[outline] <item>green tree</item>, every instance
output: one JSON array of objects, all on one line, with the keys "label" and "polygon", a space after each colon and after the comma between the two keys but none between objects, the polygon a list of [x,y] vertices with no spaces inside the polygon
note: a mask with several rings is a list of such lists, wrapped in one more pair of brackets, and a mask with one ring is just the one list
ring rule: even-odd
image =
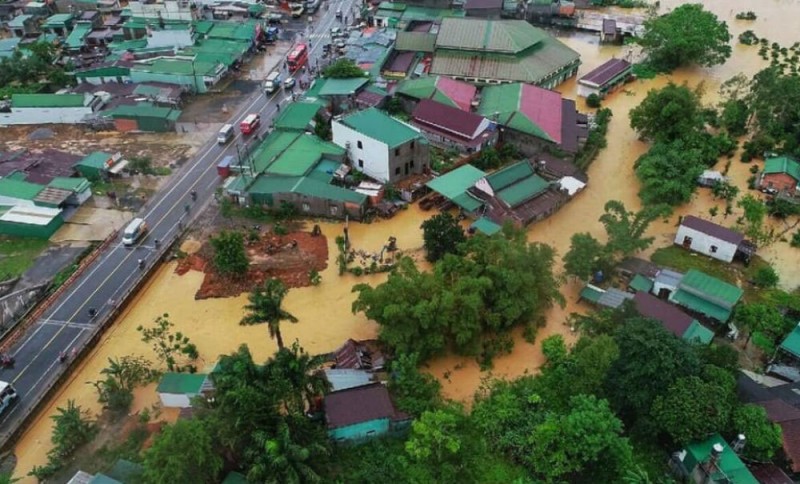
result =
[{"label": "green tree", "polygon": [[678,85],[670,83],[663,88],[650,90],[643,101],[629,112],[630,126],[638,132],[641,138],[658,142],[670,142],[681,139],[702,129],[704,125],[703,110],[698,93],[692,90],[686,84]]},{"label": "green tree", "polygon": [[129,355],[118,359],[114,358],[108,358],[109,365],[100,372],[105,378],[92,383],[98,393],[98,401],[114,412],[127,412],[133,400],[133,389],[137,386],[155,381],[159,377],[159,372],[152,368],[151,362],[140,356]]},{"label": "green tree", "polygon": [[329,141],[332,137],[331,123],[330,120],[326,120],[321,114],[317,113],[314,117],[314,132],[316,136],[323,140]]},{"label": "green tree", "polygon": [[773,197],[767,201],[767,210],[770,215],[781,219],[785,219],[791,216],[800,215],[800,205],[795,201],[782,197]]},{"label": "green tree", "polygon": [[267,323],[270,337],[275,339],[279,350],[285,348],[280,329],[280,323],[285,320],[294,323],[299,322],[297,318],[282,308],[282,302],[288,290],[280,279],[271,278],[265,282],[263,286],[257,286],[248,297],[249,303],[244,307],[249,313],[240,320],[240,325],[250,325]]},{"label": "green tree", "polygon": [[542,342],[542,352],[547,362],[546,364],[548,367],[552,367],[560,365],[567,359],[569,352],[566,346],[563,336],[559,334],[555,334],[545,338]]},{"label": "green tree", "polygon": [[650,150],[638,158],[635,164],[635,172],[641,183],[639,196],[645,205],[664,204],[671,206],[676,206],[689,202],[697,186],[696,181],[705,168],[700,150],[689,146],[683,139],[669,143],[659,142],[652,146]]},{"label": "green tree", "polygon": [[254,438],[258,446],[258,452],[249,452],[253,463],[248,472],[247,477],[250,482],[260,482],[298,484],[323,482],[315,467],[315,461],[329,454],[327,447],[318,443],[303,445],[294,440],[289,425],[284,421],[280,421],[274,435],[270,435],[262,431],[256,431]]},{"label": "green tree", "polygon": [[768,289],[776,287],[780,281],[779,276],[773,267],[769,265],[759,267],[753,276],[753,282],[757,287]]},{"label": "green tree", "polygon": [[453,407],[437,410],[424,412],[418,419],[413,422],[409,438],[405,444],[406,451],[412,460],[420,463],[430,470],[436,482],[451,482],[458,478],[462,465],[464,444],[459,429],[464,418],[462,414]]},{"label": "green tree", "polygon": [[731,55],[730,38],[726,22],[722,22],[712,13],[704,10],[702,4],[685,4],[676,8],[671,12],[645,21],[643,36],[638,40],[648,57],[648,63],[659,70],[667,72],[684,65],[697,64],[704,66],[711,66],[724,63]]},{"label": "green tree", "polygon": [[666,394],[658,396],[653,403],[652,414],[657,427],[665,434],[670,436],[673,443],[681,446],[720,430],[728,428],[735,399],[735,380],[729,373],[717,371],[712,378],[701,378],[695,375],[677,379],[669,388]]},{"label": "green tree", "polygon": [[747,194],[737,202],[737,206],[743,209],[744,212],[741,225],[743,226],[744,234],[759,245],[766,245],[772,241],[772,235],[764,227],[764,221],[767,214],[767,206],[760,200],[751,194]]},{"label": "green tree", "polygon": [[466,239],[464,232],[456,219],[447,212],[443,212],[434,216],[422,223],[424,247],[426,251],[426,259],[431,262],[435,262],[449,253],[454,254],[458,253],[459,247]]},{"label": "green tree", "polygon": [[796,108],[800,103],[800,76],[782,73],[778,67],[770,67],[761,71],[754,76],[750,85],[750,94],[746,99],[754,114],[755,124],[754,129],[755,133],[754,140],[759,139],[765,141],[759,150],[754,150],[754,155],[761,156],[759,151],[774,150],[800,155],[800,114]]},{"label": "green tree", "polygon": [[608,271],[610,264],[605,246],[587,232],[573,234],[571,238],[570,248],[563,258],[565,272],[581,280],[589,280],[597,270]]},{"label": "green tree", "polygon": [[52,433],[51,440],[54,446],[48,454],[49,458],[58,461],[62,461],[73,454],[78,448],[87,443],[93,438],[97,431],[96,423],[92,421],[87,410],[75,404],[74,400],[68,400],[66,407],[56,407],[57,414],[51,417],[55,424]]},{"label": "green tree", "polygon": [[791,325],[776,306],[771,304],[758,302],[754,303],[740,304],[735,308],[733,319],[736,325],[741,328],[748,331],[748,335],[744,345],[749,344],[750,340],[755,332],[760,333],[769,339],[774,343],[784,337],[787,330]]},{"label": "green tree", "polygon": [[348,78],[365,77],[365,72],[350,59],[342,58],[332,63],[323,69],[322,72],[323,77],[330,78]]},{"label": "green tree", "polygon": [[610,409],[608,403],[593,396],[577,395],[571,399],[569,412],[565,413],[551,413],[534,430],[530,437],[531,445],[531,453],[528,460],[530,468],[536,476],[547,482],[562,482],[565,478],[578,482],[588,479],[598,482],[618,482],[631,466],[632,449],[627,439],[622,436],[623,425]]},{"label": "green tree", "polygon": [[737,407],[733,414],[733,428],[735,432],[745,434],[747,441],[743,453],[748,458],[760,461],[771,461],[782,445],[782,434],[781,427],[769,420],[765,408],[759,405],[747,404]]},{"label": "green tree", "polygon": [[152,348],[160,361],[165,364],[168,371],[173,372],[187,371],[192,373],[197,370],[193,363],[199,356],[196,346],[181,332],[172,333],[173,324],[169,319],[169,314],[166,313],[156,318],[154,326],[147,328],[141,325],[137,327],[137,331],[141,333],[143,342],[152,344]]},{"label": "green tree", "polygon": [[610,367],[606,379],[605,389],[618,414],[627,422],[647,425],[652,404],[659,396],[664,395],[667,391],[678,379],[697,375],[700,364],[699,358],[692,347],[665,330],[662,326],[644,318],[630,318],[616,331],[614,338],[619,350],[619,356]]},{"label": "green tree", "polygon": [[654,237],[643,237],[651,222],[667,214],[670,210],[662,205],[648,206],[637,212],[628,211],[622,202],[615,200],[609,200],[604,207],[604,213],[599,219],[605,228],[608,236],[607,250],[611,253],[617,254],[623,258],[630,256],[649,247],[654,242]]},{"label": "green tree", "polygon": [[601,106],[602,102],[602,98],[596,94],[594,93],[593,93],[588,96],[587,95],[586,102],[587,106],[591,108],[598,108]]},{"label": "green tree", "polygon": [[281,348],[265,365],[265,371],[271,380],[285,382],[288,386],[283,396],[286,413],[293,412],[302,416],[307,409],[314,409],[317,398],[330,391],[330,384],[321,371],[322,365],[327,361],[324,355],[313,356],[305,352],[296,340],[289,348]]},{"label": "green tree", "polygon": [[418,371],[418,356],[415,352],[411,354],[397,354],[390,363],[390,370],[391,378],[389,384],[389,389],[399,409],[415,416],[420,415],[424,412],[436,409],[441,403],[440,390],[441,386],[437,379],[429,374]]},{"label": "green tree", "polygon": [[169,484],[177,482],[218,482],[217,476],[223,468],[223,461],[216,451],[212,436],[209,432],[203,420],[198,419],[179,420],[173,424],[165,427],[156,437],[151,447],[145,451],[143,460],[144,476],[147,482],[157,484]]},{"label": "green tree", "polygon": [[210,241],[214,251],[214,263],[216,268],[221,274],[232,277],[243,277],[246,273],[249,267],[249,263],[245,249],[243,235],[238,232],[222,230],[217,237],[212,237]]},{"label": "green tree", "polygon": [[723,104],[720,121],[723,128],[725,128],[730,135],[736,137],[743,136],[746,132],[746,127],[750,112],[747,103],[741,99],[730,99]]}]

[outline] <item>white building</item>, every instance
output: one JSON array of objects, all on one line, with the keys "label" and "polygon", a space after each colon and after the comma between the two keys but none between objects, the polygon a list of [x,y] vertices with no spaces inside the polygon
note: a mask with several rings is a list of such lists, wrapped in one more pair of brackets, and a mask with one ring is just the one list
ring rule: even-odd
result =
[{"label": "white building", "polygon": [[409,175],[421,173],[428,166],[429,156],[429,143],[418,129],[394,118],[375,108],[370,108],[362,111],[358,111],[336,120],[332,124],[333,142],[346,149],[350,160],[355,169],[378,181],[393,183]]},{"label": "white building", "polygon": [[135,1],[129,1],[128,6],[132,17],[155,19],[192,21],[198,19],[198,9],[192,7],[192,3],[188,0],[153,0]]},{"label": "white building", "polygon": [[713,258],[727,262],[732,261],[744,239],[744,235],[709,221],[692,216],[687,216],[682,219],[673,243],[692,251],[698,252]]},{"label": "white building", "polygon": [[147,48],[169,47],[176,50],[182,48],[194,46],[194,31],[190,24],[182,25],[173,25],[169,28],[155,28],[148,26],[146,39],[147,39]]},{"label": "white building", "polygon": [[86,94],[13,94],[11,99],[10,108],[6,111],[0,110],[0,124],[11,125],[40,124],[73,124],[82,123],[85,118],[101,108],[104,103],[101,97],[88,93]]}]

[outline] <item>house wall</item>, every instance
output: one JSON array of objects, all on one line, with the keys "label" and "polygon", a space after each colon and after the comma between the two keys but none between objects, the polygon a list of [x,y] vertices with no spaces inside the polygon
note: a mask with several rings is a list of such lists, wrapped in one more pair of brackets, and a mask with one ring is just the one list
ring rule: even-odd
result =
[{"label": "house wall", "polygon": [[415,139],[389,150],[389,182],[393,183],[403,179],[410,175],[422,173],[428,165],[429,161],[429,144],[423,139]]},{"label": "house wall", "polygon": [[502,137],[503,141],[514,145],[521,153],[527,157],[533,157],[542,153],[545,147],[554,145],[554,144],[538,137],[507,128],[502,128]]},{"label": "house wall", "polygon": [[81,77],[82,78],[76,77],[77,83],[88,83],[94,85],[101,85],[107,83],[128,83],[132,82],[130,75],[121,75],[119,76],[111,76]]},{"label": "house wall", "polygon": [[[334,143],[346,149],[351,163],[354,168],[379,181],[386,182],[390,180],[389,149],[386,144],[368,137],[352,129],[338,121],[333,121],[332,126],[332,139]],[[358,147],[359,140],[362,147]]]},{"label": "house wall", "polygon": [[60,214],[55,217],[46,225],[42,225],[26,224],[10,222],[0,221],[0,234],[17,237],[27,237],[43,239],[48,239],[63,225],[64,221],[62,215]]},{"label": "house wall", "polygon": [[595,94],[598,96],[602,96],[602,92],[600,87],[596,87],[583,84],[579,82],[578,84],[577,95],[584,98],[590,96],[591,94]]},{"label": "house wall", "polygon": [[185,20],[190,21],[195,19],[195,14],[196,10],[191,9],[191,5],[188,0],[174,1],[166,0],[162,3],[145,3],[137,1],[133,1],[129,2],[128,7],[130,9],[132,17],[139,17],[155,19],[160,17],[166,20]]},{"label": "house wall", "polygon": [[336,442],[342,442],[347,441],[351,442],[355,441],[364,440],[386,434],[389,430],[390,426],[390,422],[388,418],[381,418],[344,427],[329,429],[328,434],[331,439]]},{"label": "house wall", "polygon": [[22,125],[33,124],[76,124],[81,123],[84,117],[93,113],[91,106],[86,106],[82,107],[56,108],[16,108],[12,107],[10,113],[0,113],[0,124]]},{"label": "house wall", "polygon": [[[738,246],[695,230],[684,226],[680,226],[674,239],[674,243],[687,248],[693,251],[698,252],[713,258],[727,262],[731,262],[735,256]],[[685,243],[687,237],[691,238],[691,243],[687,246]]]},{"label": "house wall", "polygon": [[161,82],[170,84],[187,86],[192,91],[196,90],[200,93],[205,93],[208,89],[205,83],[203,76],[197,75],[198,76],[161,73],[150,72],[143,70],[139,70],[135,69],[131,69],[130,78],[132,82],[140,83],[143,82]]},{"label": "house wall", "polygon": [[798,184],[796,179],[785,173],[777,173],[773,174],[763,174],[761,179],[760,186],[762,189],[771,188],[782,191],[794,192],[797,188]]},{"label": "house wall", "polygon": [[[497,131],[494,131],[490,136],[486,138],[484,142],[476,146],[467,146],[460,142],[460,140],[456,140],[443,136],[439,133],[428,131],[424,125],[415,124],[422,132],[431,144],[446,150],[453,149],[464,154],[469,154],[477,152],[494,145],[497,140]],[[480,133],[479,136],[483,134],[484,133]]]},{"label": "house wall", "polygon": [[139,129],[137,120],[133,119],[126,119],[118,118],[114,120],[114,125],[116,130],[122,132],[134,131]]},{"label": "house wall", "polygon": [[344,219],[346,214],[352,219],[360,220],[363,216],[363,208],[354,204],[317,197],[311,197],[293,193],[273,194],[272,207],[280,207],[281,203],[285,201],[293,205],[298,214]]},{"label": "house wall", "polygon": [[92,192],[90,188],[86,188],[88,189],[81,191],[83,192],[74,193],[66,200],[66,204],[70,205],[79,206],[81,205],[92,196]]},{"label": "house wall", "polygon": [[160,399],[163,407],[170,408],[187,408],[191,407],[191,398],[197,395],[178,394],[162,393],[158,393]]},{"label": "house wall", "polygon": [[670,292],[670,296],[677,290],[677,286],[664,284],[659,281],[655,281],[651,293],[656,296],[659,296],[659,293],[663,290],[667,290]]}]

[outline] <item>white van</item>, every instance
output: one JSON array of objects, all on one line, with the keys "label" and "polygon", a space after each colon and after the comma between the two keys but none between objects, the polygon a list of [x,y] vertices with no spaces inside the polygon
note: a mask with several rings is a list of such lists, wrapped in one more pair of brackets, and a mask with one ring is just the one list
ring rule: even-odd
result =
[{"label": "white van", "polygon": [[12,384],[4,381],[0,381],[0,413],[2,413],[11,403],[18,396],[16,391]]},{"label": "white van", "polygon": [[127,226],[124,231],[122,241],[125,246],[132,246],[147,230],[147,226],[143,218],[134,218]]},{"label": "white van", "polygon": [[233,124],[225,124],[220,130],[218,134],[217,140],[218,144],[223,145],[230,141],[233,137],[235,133]]}]

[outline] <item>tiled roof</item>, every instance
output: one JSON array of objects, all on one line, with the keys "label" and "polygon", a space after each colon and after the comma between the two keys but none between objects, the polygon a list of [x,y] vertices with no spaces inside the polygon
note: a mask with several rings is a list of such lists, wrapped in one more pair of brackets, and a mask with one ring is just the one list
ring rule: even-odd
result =
[{"label": "tiled roof", "polygon": [[421,137],[420,133],[415,129],[404,123],[375,108],[370,108],[353,113],[341,119],[339,122],[364,135],[384,143],[390,148],[394,148],[410,141]]},{"label": "tiled roof", "polygon": [[792,158],[785,156],[766,159],[763,172],[765,174],[786,173],[800,183],[800,163]]},{"label": "tiled roof", "polygon": [[468,18],[445,18],[442,22],[436,42],[436,48],[443,48],[470,51],[497,52],[497,53],[516,54],[529,48],[541,42],[548,34],[523,20],[504,20],[500,21]]},{"label": "tiled roof", "polygon": [[738,246],[744,239],[743,235],[739,233],[710,221],[699,218],[691,215],[686,215],[681,221],[681,225],[718,239],[725,241]]},{"label": "tiled roof", "polygon": [[578,81],[581,83],[596,86],[602,86],[621,75],[632,70],[632,65],[627,61],[623,59],[610,59],[610,60],[586,74]]},{"label": "tiled roof", "polygon": [[387,388],[379,383],[331,393],[325,396],[324,404],[328,428],[338,428],[379,419],[393,419],[397,413],[391,401]]},{"label": "tiled roof", "polygon": [[486,119],[476,114],[445,105],[428,99],[424,99],[418,103],[411,116],[415,122],[433,126],[456,136],[471,140],[480,134],[479,130]]}]

